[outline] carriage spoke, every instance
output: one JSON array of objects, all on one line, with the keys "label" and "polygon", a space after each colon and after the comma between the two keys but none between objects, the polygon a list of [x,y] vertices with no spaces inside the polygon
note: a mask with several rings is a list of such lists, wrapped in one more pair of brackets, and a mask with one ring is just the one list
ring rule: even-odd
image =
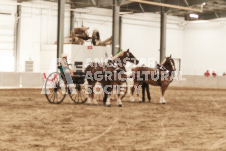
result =
[{"label": "carriage spoke", "polygon": [[[66,94],[67,89],[65,92],[66,83],[65,85],[64,80],[61,80],[61,74],[58,72],[54,72],[50,74],[46,80],[45,87],[45,93],[46,91],[45,95],[49,102],[52,103],[57,103],[57,104],[61,103],[64,99],[66,95]],[[53,80],[51,79],[56,78]]]},{"label": "carriage spoke", "polygon": [[54,91],[53,99],[53,103],[55,103],[55,93]]},{"label": "carriage spoke", "polygon": [[[84,97],[85,100],[85,95],[82,93],[81,92],[82,98]],[[82,100],[83,102],[83,98]]]},{"label": "carriage spoke", "polygon": [[56,100],[58,104],[58,96],[56,91]]},{"label": "carriage spoke", "polygon": [[49,95],[51,95],[50,100],[51,100],[54,95],[54,91]]},{"label": "carriage spoke", "polygon": [[59,93],[62,97],[64,94],[63,95],[62,90],[60,90]]},{"label": "carriage spoke", "polygon": [[80,92],[78,92],[78,102],[80,102]]}]

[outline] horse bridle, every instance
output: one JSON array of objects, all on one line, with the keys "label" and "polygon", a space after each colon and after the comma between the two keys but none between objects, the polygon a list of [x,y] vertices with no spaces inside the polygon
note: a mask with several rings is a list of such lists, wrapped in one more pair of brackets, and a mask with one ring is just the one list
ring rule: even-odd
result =
[{"label": "horse bridle", "polygon": [[172,68],[172,71],[165,68],[163,65],[166,61],[162,64],[160,66],[158,63],[158,68],[161,70],[166,72],[167,74],[168,72],[170,77],[175,70],[175,66],[172,60],[172,58],[170,58],[169,61]]},{"label": "horse bridle", "polygon": [[172,57],[170,60],[170,63],[173,70],[174,72],[175,70],[175,65],[172,61]]}]

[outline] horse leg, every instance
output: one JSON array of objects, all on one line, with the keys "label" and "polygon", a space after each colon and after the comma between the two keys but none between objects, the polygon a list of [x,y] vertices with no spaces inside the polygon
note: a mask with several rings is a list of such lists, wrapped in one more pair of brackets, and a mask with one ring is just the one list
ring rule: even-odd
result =
[{"label": "horse leg", "polygon": [[92,104],[93,92],[93,88],[92,87],[90,88],[91,92],[89,92],[89,96],[87,102],[88,105],[91,105]]},{"label": "horse leg", "polygon": [[[142,99],[139,97],[139,91],[141,86],[142,87],[142,85],[139,85],[139,83],[134,84],[134,88],[136,89],[136,94],[137,94],[137,97],[136,100],[138,100],[139,103],[142,103]],[[136,87],[136,88],[135,88]]]},{"label": "horse leg", "polygon": [[104,94],[103,103],[105,106],[108,98],[108,94],[106,93],[109,92],[109,86],[106,90],[107,92],[105,92],[105,87],[104,89],[105,86],[103,86]]},{"label": "horse leg", "polygon": [[112,87],[108,87],[108,92],[105,92],[110,94],[106,94],[107,96],[106,106],[109,107],[111,107],[111,103],[110,100],[111,102],[111,97],[114,96],[110,93],[112,93]]},{"label": "horse leg", "polygon": [[149,84],[146,84],[146,85],[147,96],[150,104],[151,101],[151,97],[149,88]]},{"label": "horse leg", "polygon": [[119,87],[115,90],[117,90],[117,95],[116,93],[117,98],[117,102],[119,107],[123,107],[124,105],[122,103],[120,95],[121,97],[121,90],[120,92],[121,88],[122,87]]},{"label": "horse leg", "polygon": [[[98,105],[98,102],[96,100],[96,96],[94,92],[96,91],[93,91],[92,99],[92,103],[95,105]],[[96,83],[96,81],[92,86],[92,88],[94,88]]]},{"label": "horse leg", "polygon": [[162,92],[162,97],[160,99],[160,103],[162,104],[166,104],[166,100],[164,99],[164,95],[166,90],[168,86],[168,83],[166,82],[162,82],[161,88]]},{"label": "horse leg", "polygon": [[[133,85],[131,88],[131,98],[130,96],[131,102],[135,102],[135,99],[133,95],[134,93],[135,87]],[[134,81],[134,83],[135,83],[135,82]]]},{"label": "horse leg", "polygon": [[93,98],[94,94],[93,89],[93,82],[92,81],[88,81],[88,86],[92,86],[88,89],[90,90],[89,95],[87,102],[88,105],[91,105],[92,103]]},{"label": "horse leg", "polygon": [[142,101],[145,102],[145,91],[146,85],[145,81],[142,85]]},{"label": "horse leg", "polygon": [[104,92],[103,104],[106,105],[106,100],[107,102],[108,95]]}]

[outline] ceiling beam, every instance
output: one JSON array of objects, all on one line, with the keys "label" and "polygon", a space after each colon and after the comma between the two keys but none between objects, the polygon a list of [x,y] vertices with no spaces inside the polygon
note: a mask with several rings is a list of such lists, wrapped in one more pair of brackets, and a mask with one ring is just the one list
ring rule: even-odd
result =
[{"label": "ceiling beam", "polygon": [[143,7],[141,8],[139,4],[133,3],[125,6],[121,6],[121,11],[132,11],[136,13],[140,13],[147,12],[145,13],[150,12],[159,12],[162,10],[160,9],[162,8],[151,5],[145,4],[140,5]]},{"label": "ceiling beam", "polygon": [[190,6],[200,4],[200,5],[204,3],[204,2],[208,4],[208,2],[212,2],[216,0],[187,0]]},{"label": "ceiling beam", "polygon": [[202,12],[201,8],[200,10],[198,9],[194,9],[189,7],[185,7],[181,6],[168,4],[164,3],[160,3],[151,1],[139,0],[128,0],[128,1],[141,3],[153,5],[162,7],[173,8],[177,9],[186,10],[197,12]]},{"label": "ceiling beam", "polygon": [[219,13],[214,12],[213,13],[207,14],[202,14],[199,16],[199,20],[208,20],[213,19],[226,17],[226,13],[221,13],[217,12]]}]

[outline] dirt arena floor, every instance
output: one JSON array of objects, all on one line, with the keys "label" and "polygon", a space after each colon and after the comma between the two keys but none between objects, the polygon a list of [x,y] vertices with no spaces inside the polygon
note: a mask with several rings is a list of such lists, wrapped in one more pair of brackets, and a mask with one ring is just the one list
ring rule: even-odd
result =
[{"label": "dirt arena floor", "polygon": [[28,150],[35,151],[65,151],[70,150],[75,151],[79,150],[83,151],[90,150],[99,151],[117,150],[121,151],[128,150],[175,151],[187,151],[226,150],[226,90],[180,88],[170,87],[167,91],[165,97],[168,103],[167,105],[159,105],[160,91],[158,87],[151,87],[152,103],[130,103],[129,96],[123,100],[125,107],[121,108],[117,107],[116,102],[112,102],[112,108],[104,107],[102,104],[97,106],[77,105],[72,102],[67,95],[63,103],[59,105],[49,104],[44,95],[41,95],[41,90],[18,89],[14,90],[0,90],[0,151]]}]

